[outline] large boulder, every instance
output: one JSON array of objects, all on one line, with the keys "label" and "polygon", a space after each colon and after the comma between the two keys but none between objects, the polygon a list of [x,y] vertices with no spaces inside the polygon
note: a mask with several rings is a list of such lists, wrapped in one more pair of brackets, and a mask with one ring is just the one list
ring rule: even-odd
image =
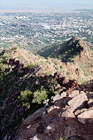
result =
[{"label": "large boulder", "polygon": [[93,123],[93,106],[92,108],[88,109],[81,113],[77,116],[79,123],[80,121],[83,125],[84,124],[88,122],[89,123]]},{"label": "large boulder", "polygon": [[93,138],[93,107],[87,106],[86,107],[86,103],[88,105],[89,100],[90,100],[89,95],[88,95],[84,92],[80,92],[75,90],[75,91],[72,92],[72,96],[71,97],[67,97],[66,98],[65,93],[63,97],[61,95],[54,98],[54,104],[44,107],[37,111],[32,115],[30,116],[24,121],[23,122],[18,131],[17,134],[16,140],[30,140],[28,139],[35,140],[59,140],[60,138],[70,140],[74,139],[77,140],[92,140]]},{"label": "large boulder", "polygon": [[89,100],[88,99],[85,93],[83,93],[79,95],[74,97],[73,99],[68,102],[68,105],[72,107],[70,108],[73,108],[73,110],[77,109],[81,107],[83,107],[85,102]]}]

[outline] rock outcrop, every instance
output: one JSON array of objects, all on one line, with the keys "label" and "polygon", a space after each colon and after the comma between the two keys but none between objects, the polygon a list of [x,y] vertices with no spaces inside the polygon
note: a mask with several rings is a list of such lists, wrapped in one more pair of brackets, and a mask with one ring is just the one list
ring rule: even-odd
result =
[{"label": "rock outcrop", "polygon": [[[84,92],[84,91],[75,90],[67,97],[65,93],[53,97],[54,102],[55,103],[49,106],[45,107],[44,107],[37,111],[26,119],[27,120],[24,120],[17,133],[17,137],[14,139],[19,140],[60,140],[60,138],[68,140],[92,140],[93,138],[93,92],[89,91]],[[91,82],[90,82],[92,85],[93,87],[93,83]]]}]

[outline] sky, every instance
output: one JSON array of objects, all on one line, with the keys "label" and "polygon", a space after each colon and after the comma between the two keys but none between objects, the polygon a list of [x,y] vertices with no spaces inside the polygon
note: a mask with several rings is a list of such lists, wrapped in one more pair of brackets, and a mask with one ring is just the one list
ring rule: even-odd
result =
[{"label": "sky", "polygon": [[28,9],[29,10],[34,7],[35,8],[46,8],[51,7],[53,8],[60,7],[64,9],[66,8],[67,9],[83,9],[81,8],[86,9],[93,9],[93,0],[0,0],[0,9],[11,10],[24,9],[22,10],[26,9],[26,10]]}]

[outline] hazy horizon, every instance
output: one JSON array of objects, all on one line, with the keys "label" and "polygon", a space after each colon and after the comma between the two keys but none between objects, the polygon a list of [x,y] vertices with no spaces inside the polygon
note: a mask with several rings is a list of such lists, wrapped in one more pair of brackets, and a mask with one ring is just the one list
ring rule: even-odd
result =
[{"label": "hazy horizon", "polygon": [[64,12],[64,10],[68,10],[83,9],[93,9],[93,1],[91,0],[85,0],[87,1],[83,0],[46,0],[48,1],[42,0],[33,0],[35,1],[29,0],[0,0],[0,9],[3,10],[26,10],[30,11],[28,10],[39,9],[39,10],[42,9],[40,10],[44,9],[42,10],[46,9],[44,10],[48,9],[46,10],[52,9],[50,10],[55,9],[62,9]]}]

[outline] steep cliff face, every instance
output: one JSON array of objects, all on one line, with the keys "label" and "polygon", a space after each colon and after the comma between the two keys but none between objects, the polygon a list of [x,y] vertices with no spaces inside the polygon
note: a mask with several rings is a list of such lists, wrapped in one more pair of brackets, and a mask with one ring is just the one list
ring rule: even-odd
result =
[{"label": "steep cliff face", "polygon": [[16,140],[59,140],[63,139],[70,140],[92,140],[93,138],[93,87],[93,81],[90,81],[86,84],[88,85],[82,85],[77,89],[72,92],[68,97],[65,92],[60,95],[58,95],[54,97],[52,102],[51,105],[44,107],[37,111],[26,119],[27,120],[24,120],[17,133],[17,135]]}]

